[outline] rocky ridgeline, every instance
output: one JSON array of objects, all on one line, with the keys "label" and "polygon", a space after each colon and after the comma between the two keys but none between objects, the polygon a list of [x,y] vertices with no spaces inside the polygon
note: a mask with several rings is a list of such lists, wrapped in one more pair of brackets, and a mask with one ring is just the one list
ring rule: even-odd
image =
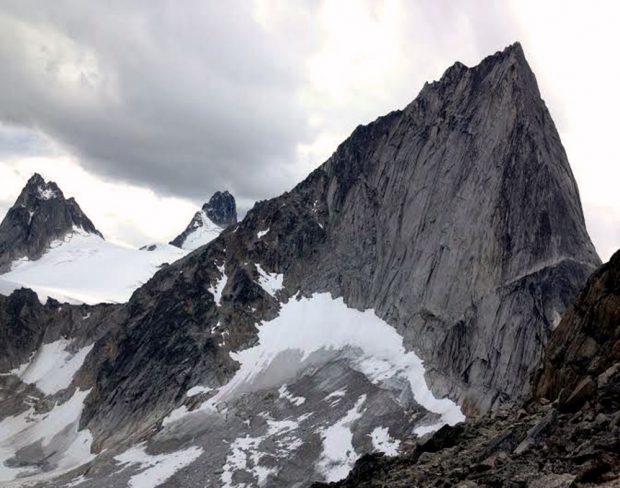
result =
[{"label": "rocky ridgeline", "polygon": [[28,181],[14,205],[7,213],[0,226],[0,273],[8,271],[12,262],[16,259],[22,258],[37,259],[47,250],[52,242],[63,238],[77,228],[103,237],[73,198],[65,199],[61,189],[53,182],[46,182],[40,175],[35,173]]},{"label": "rocky ridgeline", "polygon": [[434,487],[454,486],[462,488],[495,487],[562,488],[597,485],[606,486],[620,486],[620,252],[595,272],[551,337],[529,399],[516,405],[503,407],[486,415],[453,427],[445,427],[421,442],[412,441],[404,454],[390,459],[378,453],[360,459],[347,479],[338,483],[327,484],[317,483],[316,488],[327,486],[344,488],[397,487],[423,486]]}]

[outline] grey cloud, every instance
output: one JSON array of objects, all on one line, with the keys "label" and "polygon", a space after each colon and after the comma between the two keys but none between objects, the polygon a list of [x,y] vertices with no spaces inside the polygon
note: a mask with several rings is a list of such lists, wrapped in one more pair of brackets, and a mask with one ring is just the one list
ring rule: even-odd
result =
[{"label": "grey cloud", "polygon": [[298,96],[304,74],[303,57],[296,56],[313,42],[301,28],[296,38],[285,39],[261,28],[252,17],[251,2],[179,2],[157,1],[131,2],[87,2],[64,0],[43,3],[23,0],[4,2],[0,12],[0,62],[5,69],[0,81],[0,118],[3,122],[40,130],[78,155],[84,166],[100,175],[152,187],[163,193],[201,199],[218,189],[227,188],[249,201],[274,194],[289,186],[288,167],[295,161],[297,144],[313,138]]}]

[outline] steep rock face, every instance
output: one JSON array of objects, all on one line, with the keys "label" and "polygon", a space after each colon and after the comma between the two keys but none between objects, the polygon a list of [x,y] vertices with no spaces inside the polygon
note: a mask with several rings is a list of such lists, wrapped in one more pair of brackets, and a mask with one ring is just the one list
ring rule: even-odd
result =
[{"label": "steep rock face", "polygon": [[328,485],[317,482],[316,488],[327,486],[345,488],[433,486],[490,487],[494,486],[539,488],[556,487],[603,486],[617,487],[620,479],[620,356],[617,351],[620,334],[620,251],[595,272],[551,336],[541,364],[541,371],[533,385],[527,402],[504,408],[452,428],[445,427],[427,439],[411,442],[406,452],[392,459],[376,453],[360,459],[346,480]]},{"label": "steep rock face", "polygon": [[211,221],[224,228],[237,222],[236,203],[234,197],[227,191],[221,192],[217,191],[203,207],[203,210]]},{"label": "steep rock face", "polygon": [[221,192],[217,191],[208,202],[204,204],[201,210],[195,214],[190,223],[183,232],[170,242],[170,244],[180,248],[192,250],[205,244],[216,238],[223,229],[237,222],[236,203],[234,197],[227,191]]},{"label": "steep rock face", "polygon": [[318,206],[327,213],[327,238],[321,250],[297,272],[305,289],[328,289],[355,307],[373,307],[379,315],[398,328],[433,370],[429,376],[437,392],[454,395],[473,411],[522,395],[551,328],[599,261],[586,231],[577,188],[553,122],[539,94],[534,76],[527,63],[518,43],[468,69],[457,62],[439,81],[425,86],[418,97],[402,112],[394,112],[364,127],[358,127],[327,162],[293,192],[313,192]]},{"label": "steep rock face", "polygon": [[35,173],[28,181],[14,205],[9,211],[0,225],[0,272],[9,271],[11,262],[22,257],[33,259],[39,258],[54,240],[61,239],[76,228],[82,229],[86,232],[102,236],[90,220],[82,211],[77,203],[73,198],[65,199],[63,193],[54,182],[46,182],[40,175]]}]

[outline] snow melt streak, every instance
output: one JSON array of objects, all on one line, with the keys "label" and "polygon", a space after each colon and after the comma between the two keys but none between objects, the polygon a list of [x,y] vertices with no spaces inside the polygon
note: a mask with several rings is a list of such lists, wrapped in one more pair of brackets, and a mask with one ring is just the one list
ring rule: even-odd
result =
[{"label": "snow melt streak", "polygon": [[117,456],[114,459],[123,464],[132,465],[138,464],[142,471],[130,478],[128,488],[153,488],[160,485],[169,479],[178,471],[193,463],[204,451],[201,447],[193,446],[181,451],[157,455],[150,455],[146,453],[144,446],[138,446],[132,448]]}]

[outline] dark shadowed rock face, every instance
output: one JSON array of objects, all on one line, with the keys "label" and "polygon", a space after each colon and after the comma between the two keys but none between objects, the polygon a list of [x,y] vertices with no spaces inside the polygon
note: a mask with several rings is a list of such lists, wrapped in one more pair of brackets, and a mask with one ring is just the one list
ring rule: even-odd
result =
[{"label": "dark shadowed rock face", "polygon": [[[195,233],[206,232],[204,228],[212,223],[219,228],[223,229],[237,222],[236,202],[233,196],[227,191],[221,192],[217,191],[208,202],[204,204],[201,210],[195,214],[187,227],[183,232],[170,242],[170,244],[183,249],[184,245],[190,236]],[[216,238],[216,233],[211,231],[213,238]],[[203,241],[208,242],[210,236]]]},{"label": "dark shadowed rock face", "polygon": [[545,352],[540,373],[532,386],[531,397],[524,403],[502,409],[452,428],[446,426],[426,440],[412,443],[406,453],[392,459],[376,453],[361,458],[346,480],[331,484],[316,483],[316,488],[328,486],[344,488],[431,486],[490,487],[530,487],[534,488],[596,486],[618,487],[620,481],[620,251],[595,272],[551,336]]},{"label": "dark shadowed rock face", "polygon": [[61,239],[78,228],[86,232],[96,234],[103,237],[73,198],[66,199],[58,186],[53,182],[46,182],[40,175],[35,173],[28,181],[12,208],[8,211],[0,226],[0,273],[8,270],[12,261],[24,257],[31,259],[38,259],[54,240]]},{"label": "dark shadowed rock face", "polygon": [[210,220],[221,227],[226,227],[237,222],[236,202],[233,196],[228,191],[220,192],[218,191],[212,196],[208,202],[203,205],[202,209]]}]

